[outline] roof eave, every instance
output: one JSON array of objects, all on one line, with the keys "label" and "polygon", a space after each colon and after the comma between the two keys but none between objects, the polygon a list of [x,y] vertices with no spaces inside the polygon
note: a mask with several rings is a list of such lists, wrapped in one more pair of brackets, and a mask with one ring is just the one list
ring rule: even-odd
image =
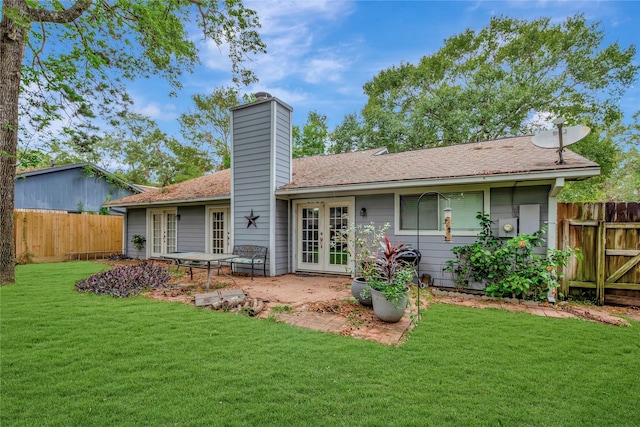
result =
[{"label": "roof eave", "polygon": [[435,186],[489,183],[509,181],[529,181],[552,180],[559,178],[564,178],[567,180],[576,180],[588,178],[599,175],[600,171],[600,167],[589,167],[578,169],[567,169],[548,171],[494,174],[439,178],[380,182],[356,184],[349,184],[337,186],[308,187],[304,188],[286,188],[276,190],[276,196],[287,196],[301,194],[325,193],[325,192],[338,190],[342,192],[349,191],[358,191],[395,189],[411,187],[426,186]]},{"label": "roof eave", "polygon": [[139,208],[159,206],[170,205],[172,206],[177,205],[188,205],[197,204],[205,202],[210,202],[228,200],[230,199],[230,195],[225,195],[221,196],[211,197],[206,197],[190,199],[179,199],[167,200],[144,202],[121,203],[117,203],[117,200],[104,206],[111,207]]}]

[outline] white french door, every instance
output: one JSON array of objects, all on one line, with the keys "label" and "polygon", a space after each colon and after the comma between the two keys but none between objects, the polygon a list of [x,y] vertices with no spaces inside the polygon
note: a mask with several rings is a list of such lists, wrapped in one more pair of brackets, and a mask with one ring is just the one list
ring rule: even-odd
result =
[{"label": "white french door", "polygon": [[207,208],[207,220],[206,229],[207,241],[206,252],[218,254],[221,253],[230,253],[229,245],[230,241],[229,216],[229,208],[212,208]]},{"label": "white french door", "polygon": [[346,246],[342,241],[342,235],[341,230],[347,229],[352,221],[352,202],[348,200],[324,201],[301,204],[297,206],[297,270],[309,271],[341,273],[347,273],[348,255]]},{"label": "white french door", "polygon": [[149,235],[151,236],[150,257],[160,257],[165,254],[171,253],[177,251],[177,221],[176,210],[152,210],[150,213],[150,225],[151,229]]}]

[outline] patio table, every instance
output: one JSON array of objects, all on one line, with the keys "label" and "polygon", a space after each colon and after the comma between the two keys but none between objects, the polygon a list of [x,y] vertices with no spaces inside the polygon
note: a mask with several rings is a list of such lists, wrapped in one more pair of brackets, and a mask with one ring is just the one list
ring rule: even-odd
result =
[{"label": "patio table", "polygon": [[[163,257],[174,261],[179,265],[188,262],[195,262],[206,263],[207,267],[207,273],[206,290],[208,293],[210,282],[210,272],[212,263],[216,264],[220,268],[220,262],[226,260],[233,258],[234,254],[229,254],[221,253],[217,254],[198,252],[184,252],[180,253],[163,254]],[[232,280],[235,285],[235,280],[230,276],[225,273],[224,274]]]}]

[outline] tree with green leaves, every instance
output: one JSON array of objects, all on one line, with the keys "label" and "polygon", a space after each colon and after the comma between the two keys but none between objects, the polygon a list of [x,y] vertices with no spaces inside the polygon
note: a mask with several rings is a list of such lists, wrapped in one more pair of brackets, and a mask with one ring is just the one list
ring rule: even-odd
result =
[{"label": "tree with green leaves", "polygon": [[192,144],[184,144],[160,130],[154,120],[136,113],[121,114],[118,121],[112,121],[114,129],[106,133],[96,148],[104,168],[113,169],[115,174],[124,180],[136,184],[165,186],[201,176],[205,173],[212,171],[213,166],[207,152]]},{"label": "tree with green leaves", "polygon": [[601,176],[595,177],[588,180],[568,182],[558,197],[560,201],[566,202],[605,201],[640,201],[640,155],[638,149],[640,145],[640,110],[632,116],[633,121],[628,124],[619,123],[607,129],[600,138],[600,144],[589,144],[588,138],[594,137],[591,135],[587,136],[586,144],[582,142],[571,146],[571,150],[581,149],[580,153],[587,157],[605,159],[600,163],[602,172]]},{"label": "tree with green leaves", "polygon": [[0,284],[14,283],[13,208],[20,107],[29,119],[28,125],[36,129],[44,128],[53,121],[64,119],[70,124],[62,130],[77,129],[97,116],[104,118],[130,103],[123,81],[158,75],[166,79],[176,89],[180,88],[180,76],[183,71],[190,71],[198,61],[197,47],[187,30],[187,24],[195,20],[202,35],[220,45],[225,44],[228,49],[234,81],[245,84],[255,81],[255,75],[244,65],[248,55],[264,52],[265,46],[258,34],[259,23],[255,12],[245,7],[241,0],[178,0],[174,1],[128,0],[77,0],[68,7],[58,1],[3,0],[0,27]]},{"label": "tree with green leaves", "polygon": [[295,158],[320,154],[324,154],[327,145],[328,133],[328,127],[326,123],[327,117],[315,111],[309,111],[307,121],[303,127],[295,126],[292,127],[292,139],[293,151],[292,156]]},{"label": "tree with green leaves", "polygon": [[537,131],[535,117],[544,114],[553,118],[564,116],[569,124],[589,123],[597,134],[622,119],[619,99],[635,81],[639,66],[634,64],[635,46],[623,48],[616,43],[605,45],[605,34],[599,23],[588,23],[583,15],[577,15],[558,23],[546,17],[529,21],[500,17],[493,17],[487,26],[478,31],[469,30],[445,40],[443,47],[433,54],[422,58],[418,64],[405,63],[383,71],[363,86],[369,101],[362,111],[368,147],[385,146],[394,151],[440,146],[526,134]]},{"label": "tree with green leaves", "polygon": [[[239,105],[243,102],[237,90],[231,87],[217,88],[209,95],[196,94],[191,97],[195,108],[187,113],[181,114],[179,120],[182,136],[193,144],[204,145],[203,149],[212,156],[218,159],[217,170],[230,168],[230,108]],[[250,101],[249,97],[243,101]]]},{"label": "tree with green leaves", "polygon": [[366,148],[366,144],[365,133],[362,124],[362,119],[356,113],[352,113],[346,115],[342,122],[334,128],[334,130],[329,133],[329,152],[334,153],[342,153],[360,150]]}]

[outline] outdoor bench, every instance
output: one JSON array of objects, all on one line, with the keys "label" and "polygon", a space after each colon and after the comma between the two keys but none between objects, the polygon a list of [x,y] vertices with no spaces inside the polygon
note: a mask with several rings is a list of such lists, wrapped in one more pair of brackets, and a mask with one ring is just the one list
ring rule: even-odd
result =
[{"label": "outdoor bench", "polygon": [[231,256],[232,257],[221,262],[230,266],[230,274],[233,274],[233,265],[240,265],[251,266],[251,278],[253,281],[254,273],[254,267],[262,265],[263,269],[263,274],[266,278],[266,261],[268,249],[267,247],[254,245],[235,245]]}]

